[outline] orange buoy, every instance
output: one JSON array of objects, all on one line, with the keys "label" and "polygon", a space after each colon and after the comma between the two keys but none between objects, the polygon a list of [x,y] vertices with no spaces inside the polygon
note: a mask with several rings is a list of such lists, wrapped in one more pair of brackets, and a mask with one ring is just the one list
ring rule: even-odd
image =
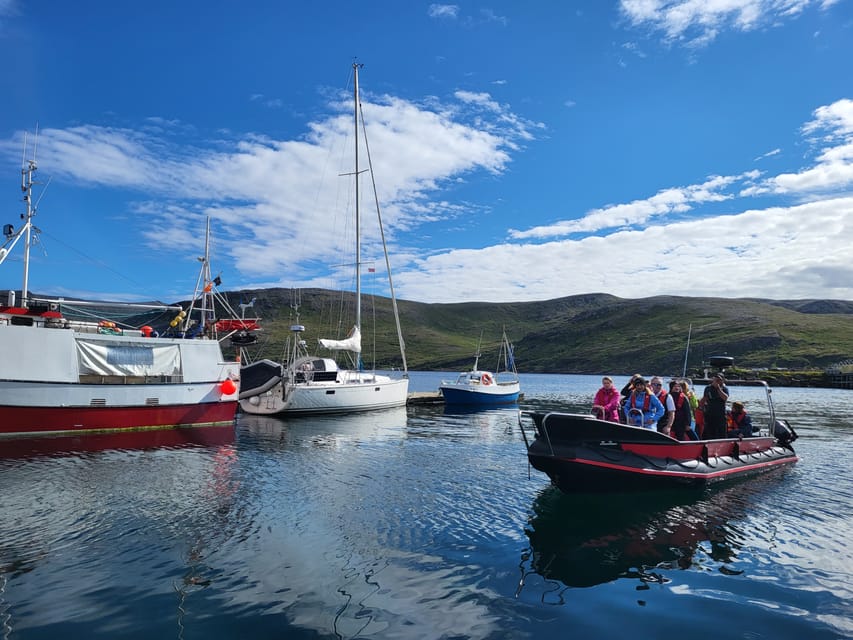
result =
[{"label": "orange buoy", "polygon": [[234,381],[229,378],[223,381],[220,385],[220,389],[223,395],[230,395],[236,392],[237,386]]}]

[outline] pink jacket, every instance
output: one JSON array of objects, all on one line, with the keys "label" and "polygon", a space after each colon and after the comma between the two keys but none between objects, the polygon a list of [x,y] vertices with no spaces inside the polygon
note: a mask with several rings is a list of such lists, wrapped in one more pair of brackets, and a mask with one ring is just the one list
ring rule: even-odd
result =
[{"label": "pink jacket", "polygon": [[598,390],[594,398],[593,404],[603,406],[604,408],[604,414],[603,419],[612,422],[619,422],[618,408],[620,403],[620,395],[613,385],[608,389],[603,387]]}]

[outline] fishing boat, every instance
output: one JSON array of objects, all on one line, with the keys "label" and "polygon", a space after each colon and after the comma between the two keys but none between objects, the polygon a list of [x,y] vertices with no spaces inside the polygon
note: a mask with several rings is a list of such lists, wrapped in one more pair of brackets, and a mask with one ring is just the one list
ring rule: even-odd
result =
[{"label": "fishing boat", "polygon": [[472,369],[459,374],[455,380],[443,380],[438,387],[447,405],[489,406],[511,404],[517,403],[520,395],[520,382],[514,360],[513,349],[504,331],[502,335],[498,364],[494,372],[479,369],[479,360],[481,356],[480,344],[482,336],[477,348]]},{"label": "fishing boat", "polygon": [[0,436],[66,435],[113,431],[155,429],[180,426],[224,425],[233,423],[238,403],[239,363],[224,359],[212,313],[212,296],[219,277],[211,279],[206,246],[196,294],[187,310],[179,305],[146,305],[36,297],[28,289],[31,245],[39,231],[34,225],[33,176],[38,167],[34,158],[25,162],[22,171],[22,188],[26,210],[20,230],[5,224],[0,266],[5,263],[13,248],[23,240],[23,283],[18,300],[15,291],[8,291],[0,311]]},{"label": "fishing boat", "polygon": [[[360,239],[357,232],[355,246],[355,322],[347,336],[342,339],[320,339],[319,347],[349,357],[349,366],[340,367],[335,358],[310,353],[303,335],[306,327],[300,323],[296,304],[296,322],[290,326],[290,334],[282,362],[264,359],[244,364],[241,369],[240,407],[246,414],[263,415],[297,415],[354,412],[383,409],[406,405],[408,391],[408,376],[405,353],[387,249],[383,240],[392,303],[402,364],[401,377],[393,377],[365,369],[361,357],[361,309],[362,305]],[[361,65],[354,62],[354,114],[355,166],[352,174],[355,179],[354,199],[355,205],[355,229],[361,230],[359,181],[362,170],[359,165],[359,123],[363,124],[360,111],[358,72]]]},{"label": "fishing boat", "polygon": [[[552,483],[565,493],[577,493],[701,487],[714,483],[745,477],[797,462],[798,458],[792,446],[798,435],[787,421],[776,418],[769,386],[764,381],[749,381],[749,386],[761,386],[765,389],[769,416],[768,425],[751,438],[741,436],[714,440],[680,441],[654,430],[601,420],[593,415],[542,411],[520,412],[519,421],[527,450],[529,464],[549,477]],[[534,435],[529,439],[525,423],[528,418],[534,425]]]}]

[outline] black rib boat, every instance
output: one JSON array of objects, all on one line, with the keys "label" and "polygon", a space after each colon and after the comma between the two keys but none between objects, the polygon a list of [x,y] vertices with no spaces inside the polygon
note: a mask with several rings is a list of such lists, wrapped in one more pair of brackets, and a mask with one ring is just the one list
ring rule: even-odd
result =
[{"label": "black rib boat", "polygon": [[[680,441],[653,430],[600,420],[591,415],[556,412],[522,412],[520,419],[529,461],[534,468],[547,474],[553,484],[566,493],[643,490],[682,487],[702,487],[712,483],[738,478],[794,463],[799,459],[790,444],[798,437],[787,421],[776,419],[768,386],[762,381],[750,381],[749,385],[764,385],[771,414],[769,426],[757,436],[695,441]],[[535,427],[535,436],[530,440],[523,424],[523,417],[531,419]]]}]

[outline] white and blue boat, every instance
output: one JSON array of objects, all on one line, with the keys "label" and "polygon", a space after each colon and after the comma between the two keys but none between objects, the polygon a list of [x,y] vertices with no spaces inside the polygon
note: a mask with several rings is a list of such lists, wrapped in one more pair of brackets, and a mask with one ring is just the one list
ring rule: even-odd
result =
[{"label": "white and blue boat", "polygon": [[520,383],[514,360],[513,348],[504,332],[502,336],[498,365],[494,371],[483,370],[479,368],[479,360],[481,355],[479,343],[475,355],[473,367],[470,371],[460,373],[455,380],[443,380],[438,388],[446,404],[476,406],[488,406],[513,404],[518,402],[520,395]]}]

